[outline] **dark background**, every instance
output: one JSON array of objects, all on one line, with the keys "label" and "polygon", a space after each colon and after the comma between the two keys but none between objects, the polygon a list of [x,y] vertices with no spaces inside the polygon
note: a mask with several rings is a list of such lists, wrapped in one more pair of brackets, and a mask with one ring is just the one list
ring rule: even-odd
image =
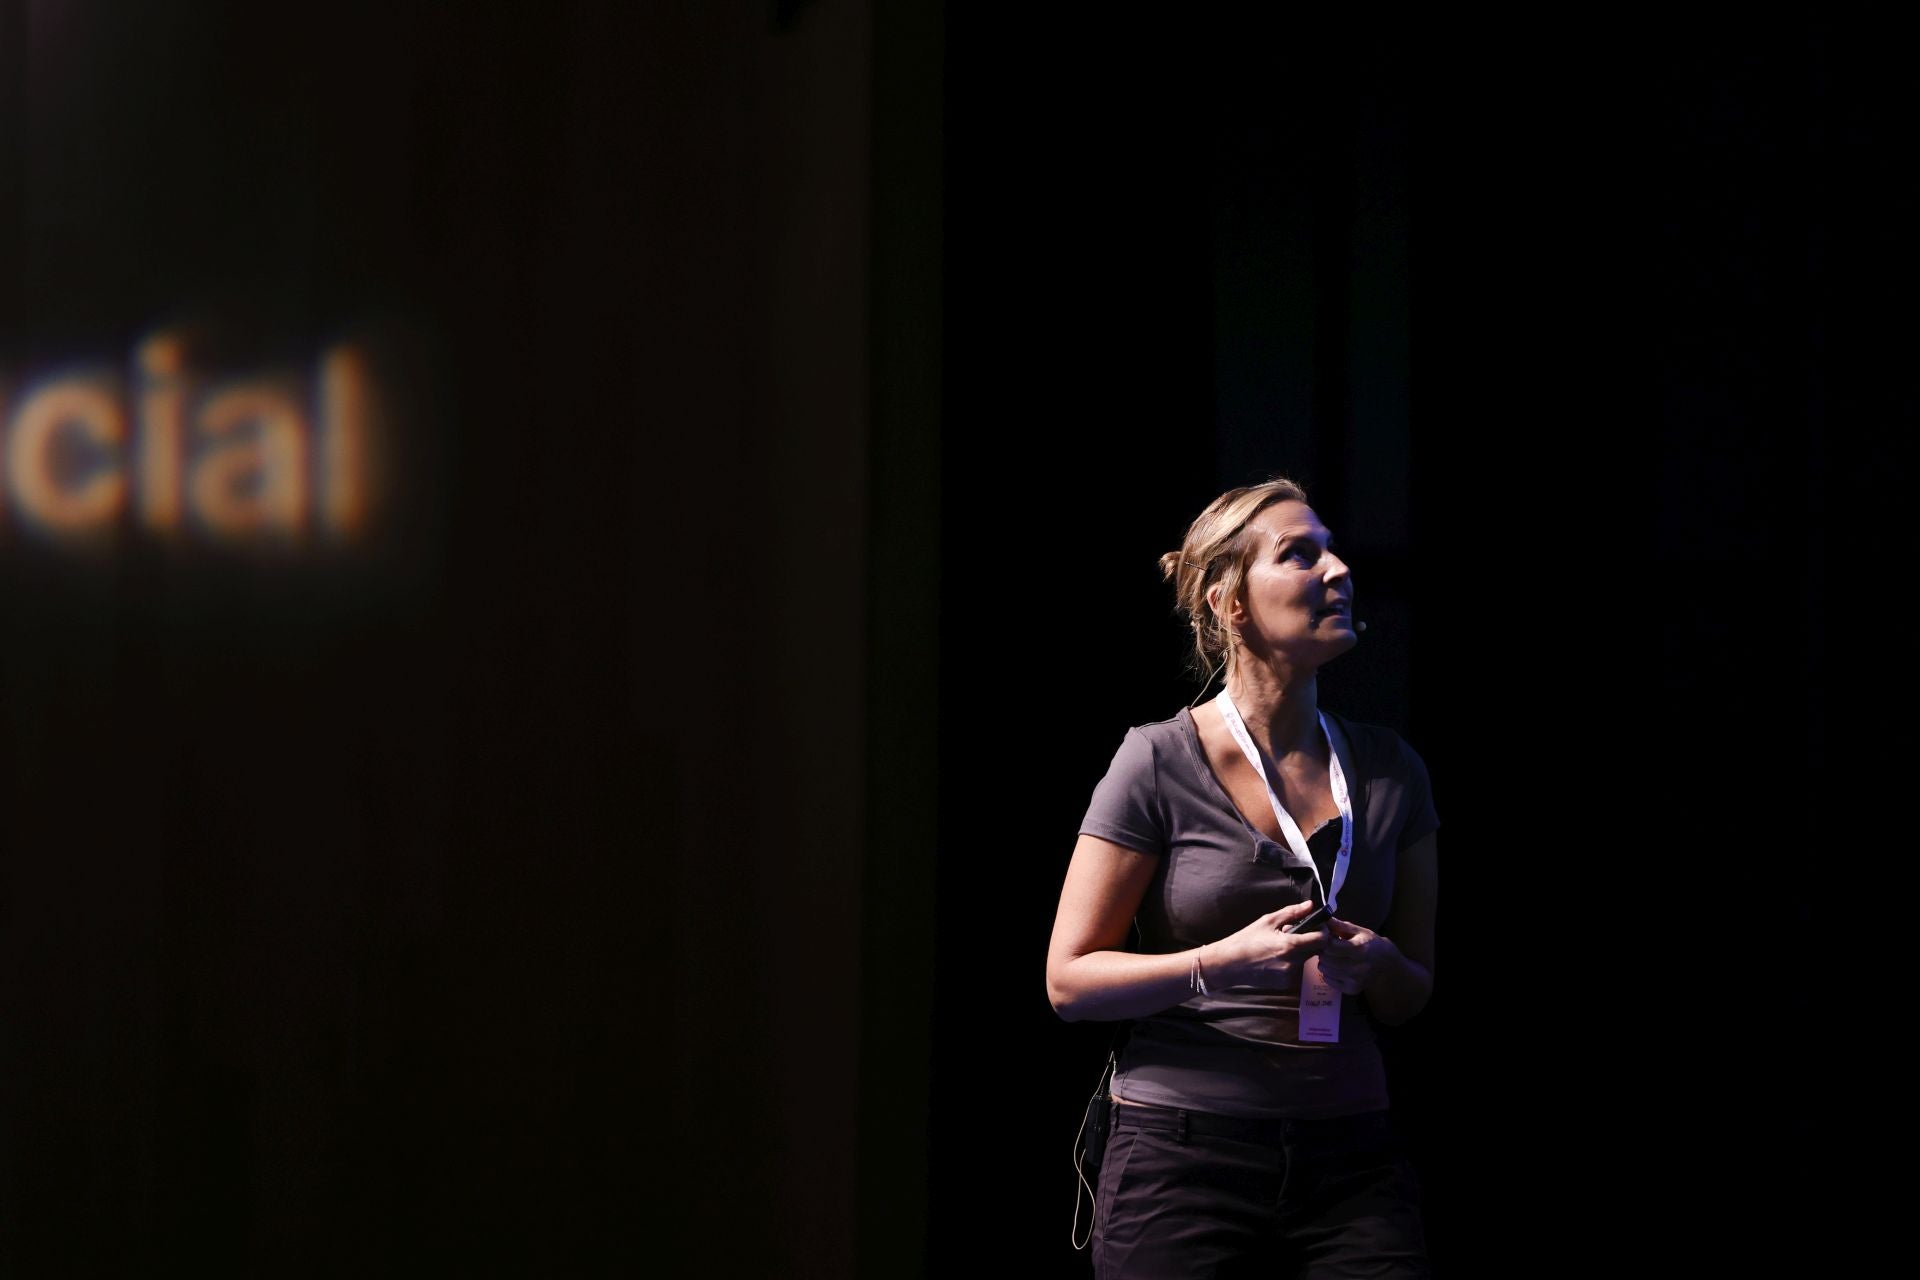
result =
[{"label": "dark background", "polygon": [[122,534],[85,554],[0,531],[0,984],[0,1262],[10,1274],[315,1274],[424,1267],[501,1274],[968,1275],[1018,1262],[1076,1275],[1068,1147],[1109,1031],[1054,1018],[1041,979],[1053,903],[1086,797],[1127,725],[1165,717],[1195,693],[1155,559],[1221,488],[1291,474],[1350,551],[1368,636],[1324,678],[1329,705],[1400,729],[1429,762],[1445,829],[1440,981],[1431,1009],[1389,1041],[1397,1110],[1426,1184],[1432,1249],[1443,1274],[1555,1253],[1802,1262],[1842,1186],[1814,1171],[1893,1091],[1879,1028],[1897,976],[1878,937],[1904,847],[1903,663],[1875,647],[1912,403],[1909,109],[1886,35],[1812,18],[1609,32],[1422,20],[994,15],[928,4],[344,5],[277,11],[207,1],[155,10],[0,2],[0,397],[66,361],[118,361],[156,324],[184,315],[217,327],[242,365],[362,329],[383,334],[396,480],[376,534],[349,554],[296,556]]}]

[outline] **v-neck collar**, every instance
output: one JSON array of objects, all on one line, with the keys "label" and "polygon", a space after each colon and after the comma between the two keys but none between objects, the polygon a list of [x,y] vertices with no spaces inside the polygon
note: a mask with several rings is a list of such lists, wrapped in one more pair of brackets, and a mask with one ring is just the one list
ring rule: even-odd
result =
[{"label": "v-neck collar", "polygon": [[[1200,772],[1208,779],[1217,796],[1254,837],[1261,840],[1273,839],[1251,822],[1234,801],[1206,755],[1191,708],[1180,709],[1179,716],[1187,746]],[[1330,711],[1322,711],[1327,724],[1332,746],[1349,781],[1349,791],[1353,812],[1355,847],[1359,845],[1365,801],[1365,782],[1354,768],[1349,731],[1339,715]],[[1310,841],[1312,837],[1303,832],[1303,837]]]}]

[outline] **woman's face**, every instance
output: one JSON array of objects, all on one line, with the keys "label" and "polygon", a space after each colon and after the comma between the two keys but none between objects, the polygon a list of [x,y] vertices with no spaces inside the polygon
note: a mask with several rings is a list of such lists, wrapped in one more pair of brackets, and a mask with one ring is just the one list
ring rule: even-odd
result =
[{"label": "woman's face", "polygon": [[1248,527],[1254,547],[1243,577],[1237,628],[1247,649],[1259,657],[1283,657],[1293,663],[1316,666],[1354,646],[1358,639],[1352,616],[1352,584],[1348,567],[1332,549],[1333,536],[1308,505],[1287,499],[1265,508]]}]

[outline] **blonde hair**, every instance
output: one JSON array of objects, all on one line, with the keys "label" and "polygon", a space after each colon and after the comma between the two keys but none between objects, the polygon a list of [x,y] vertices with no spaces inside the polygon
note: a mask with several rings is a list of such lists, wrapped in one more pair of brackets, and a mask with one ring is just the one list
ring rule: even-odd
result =
[{"label": "blonde hair", "polygon": [[[1223,616],[1239,596],[1244,575],[1256,547],[1246,528],[1260,511],[1282,500],[1307,501],[1304,489],[1292,480],[1276,477],[1262,484],[1231,489],[1213,500],[1191,524],[1178,551],[1166,553],[1158,559],[1163,576],[1174,585],[1177,610],[1185,614],[1193,632],[1195,652],[1194,672],[1202,678],[1202,690],[1224,666],[1230,673],[1239,637]],[[1218,584],[1219,614],[1207,602],[1208,593]]]}]

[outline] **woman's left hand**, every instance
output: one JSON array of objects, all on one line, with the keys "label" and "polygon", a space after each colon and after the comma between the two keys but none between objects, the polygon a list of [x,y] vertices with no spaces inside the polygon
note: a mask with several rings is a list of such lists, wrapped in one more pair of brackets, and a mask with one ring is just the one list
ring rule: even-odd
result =
[{"label": "woman's left hand", "polygon": [[1391,963],[1398,951],[1391,940],[1364,927],[1333,918],[1325,925],[1331,936],[1319,959],[1319,970],[1324,980],[1344,994],[1359,994],[1377,970]]}]

